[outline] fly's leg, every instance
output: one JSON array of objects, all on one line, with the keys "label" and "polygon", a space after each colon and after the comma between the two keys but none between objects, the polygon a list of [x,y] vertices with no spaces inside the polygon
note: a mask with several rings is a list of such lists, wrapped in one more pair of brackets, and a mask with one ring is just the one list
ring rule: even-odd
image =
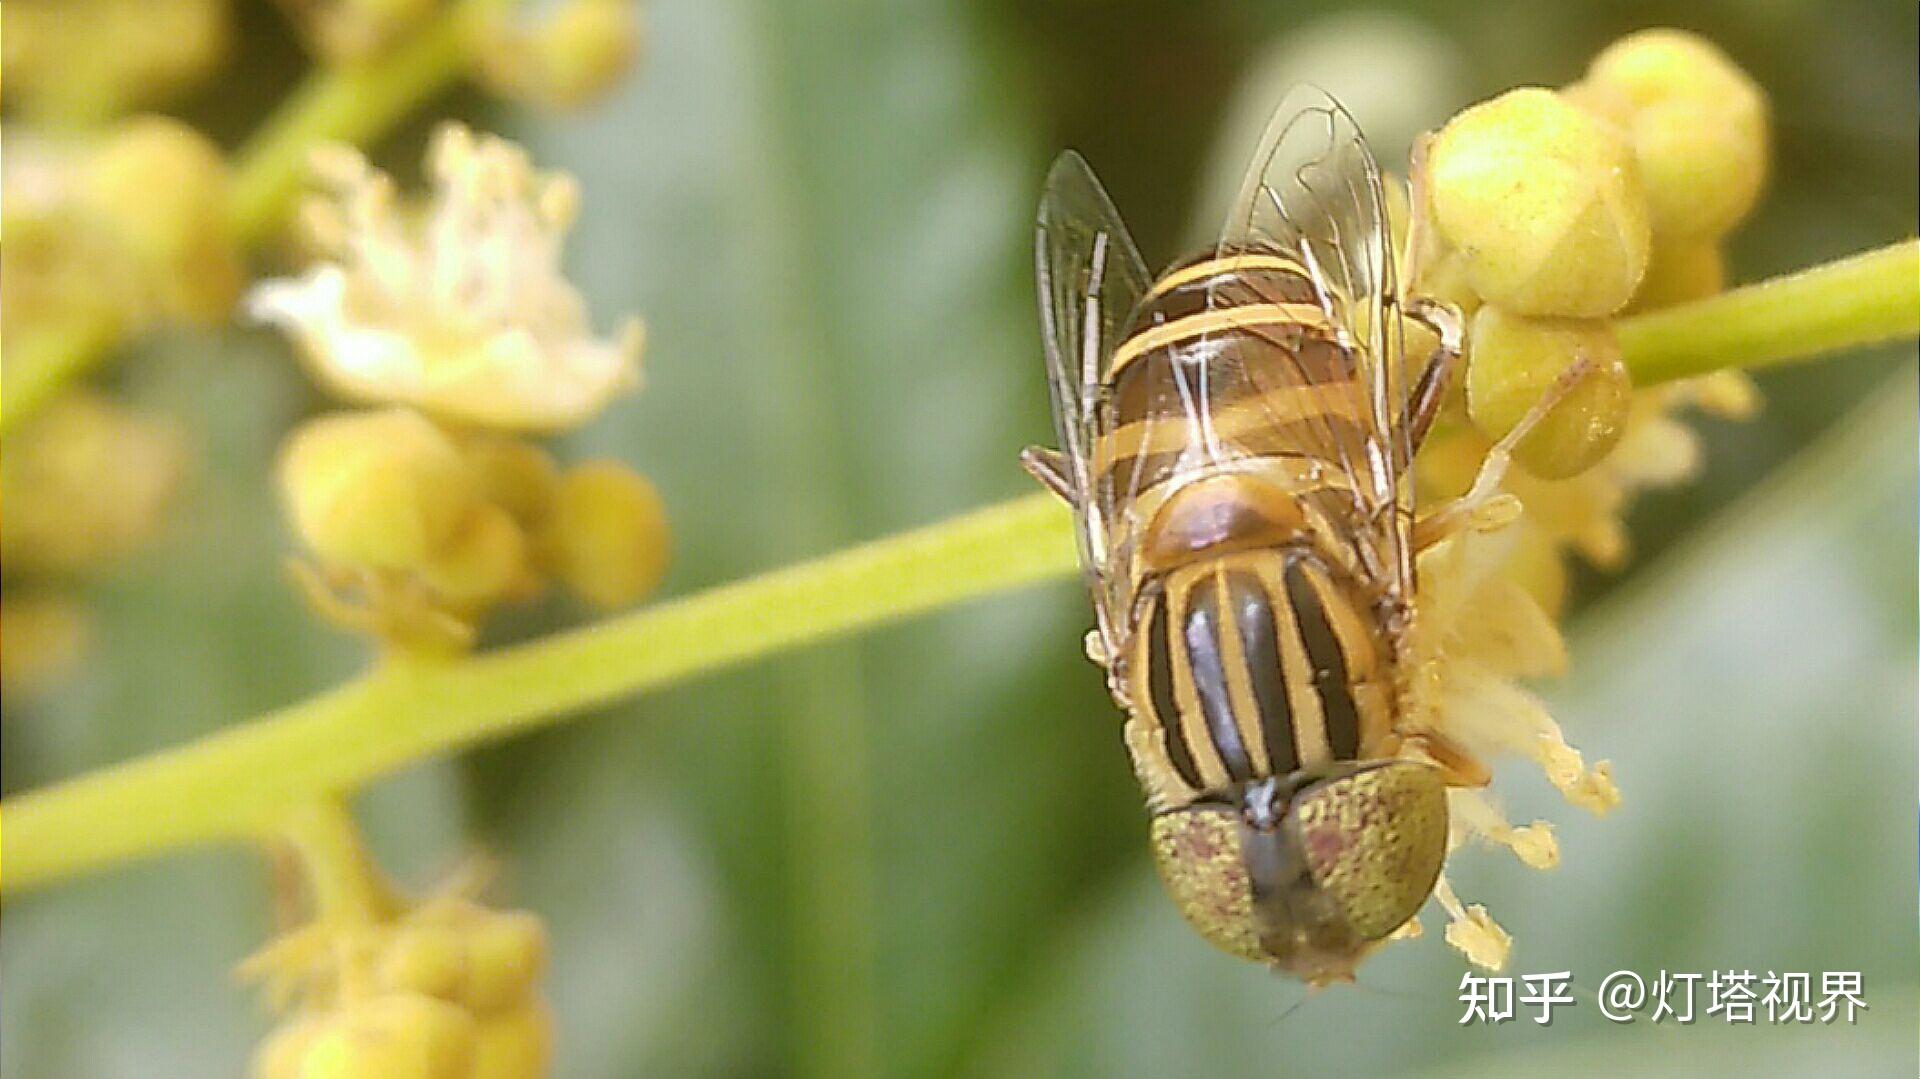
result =
[{"label": "fly's leg", "polygon": [[1438,769],[1444,782],[1450,787],[1465,788],[1484,788],[1491,783],[1491,771],[1486,765],[1452,738],[1434,731],[1421,730],[1402,737],[1422,750]]},{"label": "fly's leg", "polygon": [[1435,332],[1439,342],[1416,384],[1401,422],[1406,453],[1410,459],[1423,443],[1439,412],[1463,351],[1464,334],[1461,314],[1451,305],[1423,297],[1408,303],[1407,314]]},{"label": "fly's leg", "polygon": [[1068,472],[1066,459],[1060,452],[1037,446],[1029,446],[1020,453],[1020,462],[1023,468],[1045,488],[1070,506],[1076,506],[1077,500],[1073,482]]},{"label": "fly's leg", "polygon": [[1521,514],[1521,504],[1511,495],[1498,490],[1511,462],[1513,450],[1553,408],[1560,403],[1593,365],[1584,358],[1569,366],[1515,426],[1489,450],[1471,487],[1466,493],[1416,521],[1412,530],[1412,545],[1417,552],[1465,530],[1491,531],[1509,524]]},{"label": "fly's leg", "polygon": [[1412,147],[1409,186],[1409,225],[1399,263],[1405,276],[1402,281],[1403,295],[1416,297],[1406,303],[1406,313],[1434,332],[1440,341],[1415,386],[1405,415],[1400,417],[1406,454],[1410,459],[1424,441],[1433,424],[1464,349],[1464,333],[1461,313],[1453,306],[1421,295],[1421,275],[1434,246],[1427,217],[1427,156],[1431,136],[1422,135]]}]

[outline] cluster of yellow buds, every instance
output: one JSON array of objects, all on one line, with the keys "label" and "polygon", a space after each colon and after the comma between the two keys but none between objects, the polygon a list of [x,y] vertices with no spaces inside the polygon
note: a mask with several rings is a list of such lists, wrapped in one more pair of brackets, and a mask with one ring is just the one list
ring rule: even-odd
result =
[{"label": "cluster of yellow buds", "polygon": [[[1556,620],[1565,600],[1567,554],[1611,567],[1627,555],[1621,517],[1635,489],[1689,476],[1699,456],[1692,433],[1669,413],[1685,404],[1731,418],[1752,414],[1759,400],[1745,376],[1727,373],[1665,386],[1634,389],[1612,322],[1617,316],[1711,295],[1725,286],[1720,242],[1758,200],[1767,163],[1767,110],[1763,94],[1720,50],[1689,32],[1651,29],[1604,49],[1581,81],[1563,90],[1520,88],[1460,112],[1424,145],[1410,195],[1409,292],[1446,299],[1470,315],[1464,387],[1415,463],[1421,503],[1432,506],[1468,491],[1493,444],[1512,431],[1557,383],[1563,393],[1518,445],[1500,489],[1518,499],[1523,512],[1512,526],[1446,540],[1422,554],[1420,608],[1408,686],[1419,720],[1477,755],[1519,754],[1536,762],[1569,802],[1602,814],[1620,799],[1606,761],[1588,765],[1520,680],[1556,675],[1566,662]],[[1461,790],[1452,797],[1456,845],[1471,838],[1490,839],[1535,869],[1557,865],[1559,851],[1548,823],[1512,827],[1484,791]],[[1503,966],[1511,942],[1481,907],[1462,904],[1444,880],[1435,892],[1453,920],[1446,939],[1482,966]]]},{"label": "cluster of yellow buds", "polygon": [[433,14],[444,0],[277,0],[311,51],[322,60],[337,64],[364,62],[378,55]]},{"label": "cluster of yellow buds", "polygon": [[200,82],[226,57],[232,36],[229,0],[11,0],[5,6],[6,28],[0,42],[6,76],[6,91],[14,105],[37,118],[66,123],[95,120],[133,108],[153,105]]},{"label": "cluster of yellow buds", "polygon": [[165,323],[211,326],[225,321],[242,287],[243,260],[231,227],[228,163],[212,141],[183,122],[157,115],[117,115],[123,108],[162,97],[207,73],[225,49],[227,12],[218,0],[26,2],[7,4],[4,56],[12,113],[2,135],[7,167],[0,179],[0,276],[7,290],[0,331],[8,394],[30,395],[38,413],[8,435],[0,492],[9,512],[3,545],[7,596],[0,605],[6,643],[0,678],[8,692],[38,690],[56,682],[83,658],[91,619],[77,587],[129,556],[159,532],[170,496],[179,487],[186,457],[177,427],[92,391],[52,395],[59,366],[70,353],[108,351],[142,330]]},{"label": "cluster of yellow buds", "polygon": [[527,435],[584,424],[620,390],[635,384],[641,328],[632,320],[614,340],[593,337],[580,296],[559,272],[559,250],[578,201],[569,178],[535,172],[517,146],[449,124],[436,135],[428,156],[435,192],[420,206],[402,203],[389,180],[350,150],[325,154],[322,173],[335,190],[308,209],[331,256],[297,279],[263,281],[249,297],[252,312],[287,329],[320,380],[339,394],[376,407],[321,416],[293,431],[282,452],[278,479],[290,520],[315,560],[300,570],[303,583],[323,616],[402,647],[429,650],[465,647],[484,612],[504,602],[531,599],[556,580],[590,603],[609,608],[636,602],[658,582],[666,563],[667,531],[660,500],[647,480],[615,461],[587,462],[564,470]]},{"label": "cluster of yellow buds", "polygon": [[[546,108],[569,109],[583,107],[603,98],[634,65],[642,42],[641,24],[635,0],[544,0],[540,3],[510,5],[518,10],[485,10],[461,31],[474,61],[474,74],[487,89],[510,99]],[[381,56],[445,10],[450,0],[279,0],[310,50],[322,61],[336,65],[360,64]]]},{"label": "cluster of yellow buds", "polygon": [[533,1079],[548,1073],[552,1051],[552,1016],[538,990],[548,959],[544,924],[532,912],[493,910],[474,901],[461,886],[413,905],[395,899],[382,883],[376,893],[383,909],[353,912],[353,918],[327,913],[273,941],[241,965],[241,976],[261,982],[282,1022],[255,1050],[252,1073],[258,1079]]},{"label": "cluster of yellow buds", "polygon": [[184,471],[183,438],[174,425],[89,391],[65,395],[11,437],[0,461],[0,499],[5,505],[6,527],[0,530],[0,565],[4,565],[6,594],[0,602],[0,634],[4,634],[0,681],[6,692],[33,692],[58,682],[84,656],[91,619],[78,590],[83,583],[111,569],[151,541],[162,529],[165,513]]},{"label": "cluster of yellow buds", "polygon": [[229,222],[228,168],[222,154],[207,137],[176,119],[138,114],[89,135],[55,135],[8,129],[3,203],[6,244],[0,247],[0,274],[9,282],[4,351],[16,360],[31,358],[39,341],[81,337],[109,344],[125,333],[159,320],[217,326],[229,315],[242,285],[243,261]]}]

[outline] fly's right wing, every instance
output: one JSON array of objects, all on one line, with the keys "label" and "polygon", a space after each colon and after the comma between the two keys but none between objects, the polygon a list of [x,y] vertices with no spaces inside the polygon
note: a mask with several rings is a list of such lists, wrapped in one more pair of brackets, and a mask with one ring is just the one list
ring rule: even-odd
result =
[{"label": "fly's right wing", "polygon": [[1113,204],[1083,158],[1070,150],[1061,154],[1049,172],[1038,214],[1036,253],[1040,311],[1055,425],[1071,491],[1082,564],[1109,657],[1121,655],[1127,615],[1127,573],[1113,564],[1105,500],[1093,491],[1092,464],[1099,402],[1105,365],[1139,300],[1151,285],[1148,271]]}]

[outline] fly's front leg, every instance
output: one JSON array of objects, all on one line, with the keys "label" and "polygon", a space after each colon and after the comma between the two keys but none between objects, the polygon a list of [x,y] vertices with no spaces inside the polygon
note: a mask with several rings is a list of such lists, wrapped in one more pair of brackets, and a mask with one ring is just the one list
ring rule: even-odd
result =
[{"label": "fly's front leg", "polygon": [[1582,358],[1568,367],[1514,427],[1489,450],[1471,487],[1466,493],[1416,521],[1412,530],[1412,543],[1416,551],[1424,550],[1442,540],[1466,530],[1491,531],[1509,524],[1520,515],[1522,507],[1516,498],[1498,490],[1511,463],[1514,449],[1593,367],[1590,361]]},{"label": "fly's front leg", "polygon": [[1436,333],[1439,343],[1415,385],[1406,412],[1401,421],[1407,455],[1410,459],[1424,442],[1445,399],[1464,347],[1463,318],[1454,306],[1420,296],[1409,303],[1406,313]]}]

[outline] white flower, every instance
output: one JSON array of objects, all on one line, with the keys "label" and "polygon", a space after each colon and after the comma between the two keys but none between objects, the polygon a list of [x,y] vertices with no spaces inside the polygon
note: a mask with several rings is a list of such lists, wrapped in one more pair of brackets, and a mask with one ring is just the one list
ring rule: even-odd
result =
[{"label": "white flower", "polygon": [[612,339],[594,336],[581,296],[561,275],[559,249],[577,213],[578,189],[568,176],[534,171],[523,150],[503,140],[448,124],[436,133],[426,161],[434,189],[422,206],[401,204],[391,180],[350,148],[335,147],[316,157],[316,170],[332,193],[309,206],[309,223],[331,256],[298,278],[263,281],[249,295],[249,313],[277,325],[295,339],[318,379],[344,397],[363,402],[409,404],[451,420],[509,429],[552,430],[577,426],[594,416],[617,391],[635,386],[642,333],[638,319],[629,319]]}]

